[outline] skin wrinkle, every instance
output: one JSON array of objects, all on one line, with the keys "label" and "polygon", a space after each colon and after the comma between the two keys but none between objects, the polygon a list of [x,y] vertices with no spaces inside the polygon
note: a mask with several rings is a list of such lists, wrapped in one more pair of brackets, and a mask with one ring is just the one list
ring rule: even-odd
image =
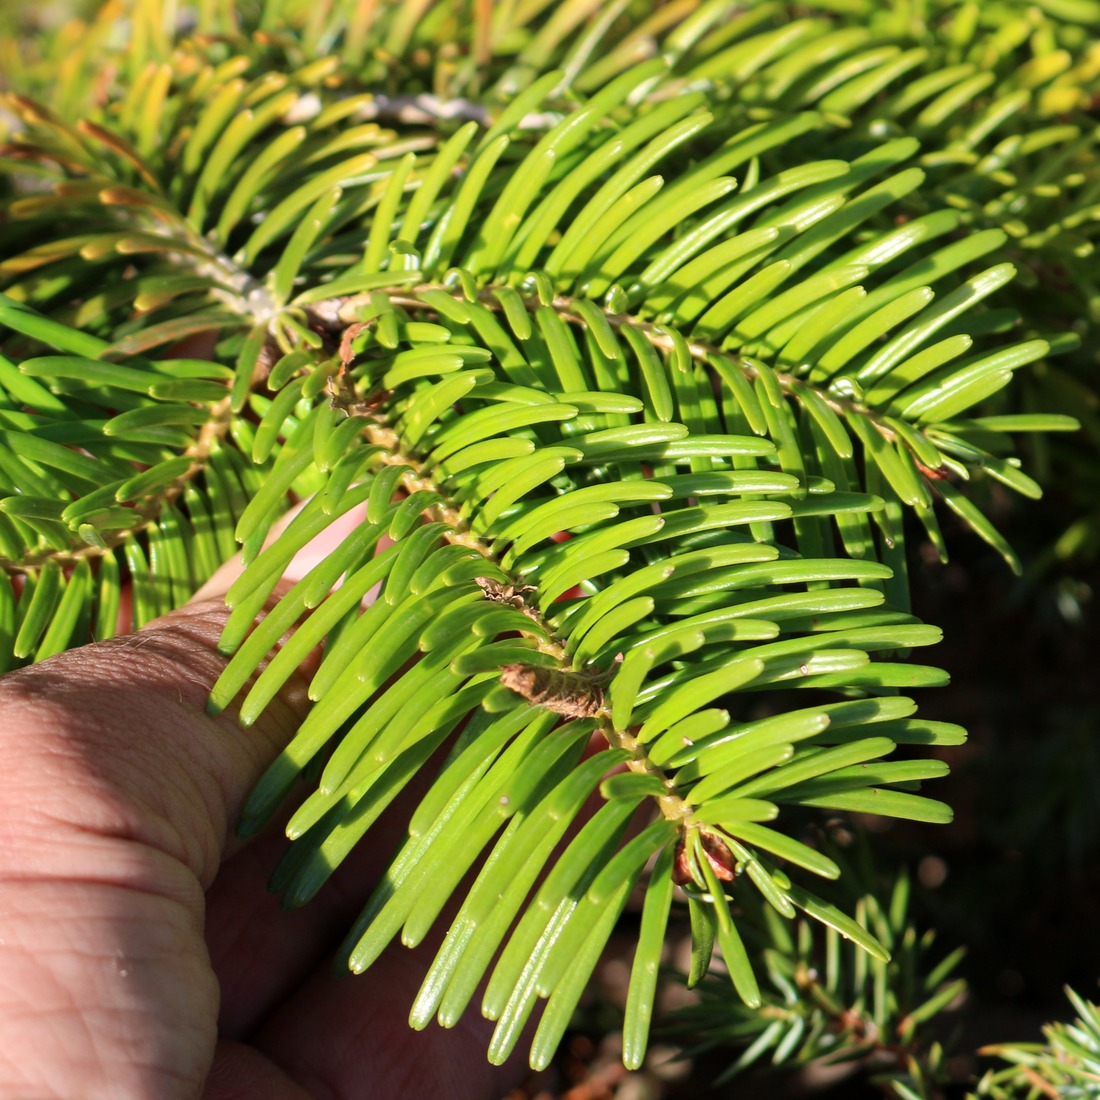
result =
[{"label": "skin wrinkle", "polygon": [[[191,1094],[197,1090],[198,1072],[190,1059],[179,1057],[180,1052],[213,1042],[213,1026],[193,1008],[217,995],[212,980],[203,982],[198,971],[179,958],[175,971],[165,974],[166,958],[151,958],[152,987],[144,982],[139,960],[130,958],[131,976],[120,982],[114,957],[71,956],[55,960],[47,956],[34,960],[39,969],[22,982],[11,983],[34,991],[33,1001],[2,1006],[0,1017],[5,1019],[6,1046],[23,1078],[34,1085],[27,1094],[34,1097],[154,1097]],[[45,1036],[39,1026],[42,980],[52,970],[61,988],[96,989],[95,1002],[68,1004],[58,998]],[[181,993],[161,1028],[148,1028],[146,1004],[157,988]],[[38,1057],[20,1064],[19,1056],[25,1048],[66,1052],[58,1070],[54,1058]],[[148,1083],[166,1077],[190,1080],[187,1090],[163,1092]],[[0,1080],[9,1081],[11,1066],[0,1057]],[[72,1090],[73,1070],[82,1083],[79,1094]],[[42,929],[47,935],[57,929],[56,924]],[[191,942],[202,944],[196,935]]]},{"label": "skin wrinkle", "polygon": [[[217,801],[225,802],[221,791],[200,792],[186,769],[171,761],[168,765],[173,781],[170,798],[161,799],[155,779],[157,762],[148,746],[125,744],[126,736],[95,711],[95,699],[86,700],[83,693],[75,692],[71,700],[50,699],[43,704],[52,738],[32,749],[24,766],[32,776],[43,753],[51,754],[54,774],[49,789],[39,789],[34,810],[47,837],[56,838],[57,831],[64,828],[75,844],[84,843],[84,838],[130,843],[164,854],[198,874],[201,882],[218,864],[222,843],[218,828],[224,833],[224,811],[217,813]],[[184,724],[169,705],[161,710],[159,721],[182,730]],[[212,825],[184,833],[172,824],[172,820],[210,821]],[[51,743],[75,746],[81,751],[60,756],[51,752]],[[114,759],[110,778],[98,775],[99,759]],[[69,707],[83,701],[82,717]],[[131,708],[131,718],[152,718]]]},{"label": "skin wrinkle", "polygon": [[[58,783],[69,783],[68,797],[43,802],[52,792],[42,792],[33,809],[36,817],[51,808],[53,817],[98,835],[141,842],[172,856],[195,872],[204,889],[211,883],[221,861],[230,824],[226,810],[231,797],[225,777],[256,770],[286,739],[304,714],[304,691],[294,690],[289,705],[273,707],[259,726],[242,731],[231,712],[207,720],[227,735],[203,740],[201,755],[196,737],[185,736],[225,660],[212,649],[225,617],[219,600],[194,608],[184,625],[165,619],[143,649],[140,667],[120,656],[133,645],[126,638],[72,652],[72,672],[58,678],[46,663],[17,671],[0,683],[0,701],[7,716],[8,735],[17,738],[20,720],[46,725],[52,735],[34,746],[28,774],[34,776],[47,756],[55,791]],[[151,743],[133,733],[155,725],[169,734]],[[203,822],[204,829],[177,829],[173,822]],[[111,774],[104,779],[100,774],[100,759],[110,759]],[[109,710],[102,695],[104,682],[112,685]],[[69,766],[68,777],[55,773],[64,764]],[[167,768],[172,783],[159,781]],[[120,724],[115,709],[126,717]]]}]

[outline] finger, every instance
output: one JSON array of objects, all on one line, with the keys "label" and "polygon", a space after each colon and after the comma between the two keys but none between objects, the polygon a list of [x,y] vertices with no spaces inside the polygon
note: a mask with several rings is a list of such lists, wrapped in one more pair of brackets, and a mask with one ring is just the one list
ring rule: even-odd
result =
[{"label": "finger", "polygon": [[202,1094],[202,1100],[299,1100],[317,1100],[270,1059],[248,1045],[221,1037],[216,1047],[213,1063]]},{"label": "finger", "polygon": [[[256,1091],[209,1088],[204,1100],[267,1096],[283,1100],[254,1059],[259,1049],[312,1095],[351,1100],[366,1097],[431,1097],[435,1100],[496,1100],[528,1075],[522,1042],[506,1067],[491,1067],[485,1057],[493,1024],[479,1017],[473,1005],[455,1030],[444,1030],[432,1024],[424,1033],[411,1030],[406,1018],[458,901],[449,907],[424,944],[413,952],[394,942],[364,975],[337,974],[331,952],[379,876],[364,870],[371,859],[381,862],[377,845],[360,847],[306,909],[279,913],[272,896],[237,923],[238,937],[227,932],[224,953],[212,946],[215,967],[235,976],[230,986],[223,975],[222,1035],[249,1042],[220,1045],[214,1067],[238,1088],[256,1072]],[[263,842],[248,847],[232,863],[256,857],[255,873],[265,873]],[[231,895],[249,902],[239,881],[249,872],[224,876]],[[389,834],[403,832],[401,817],[378,825]],[[219,906],[211,896],[210,920],[219,908],[232,923],[231,905]]]},{"label": "finger", "polygon": [[285,909],[266,886],[290,842],[279,832],[272,831],[258,837],[224,864],[208,894],[206,934],[213,966],[222,986],[220,1032],[235,1038],[246,1037],[317,966],[328,967],[333,947],[341,941],[383,874],[400,842],[407,837],[407,822],[434,779],[446,755],[446,745],[415,776],[371,828],[370,842],[356,845],[316,895],[302,908]]},{"label": "finger", "polygon": [[[27,1072],[36,1078],[29,1095],[96,1095],[97,1081],[114,1097],[133,1078],[136,1094],[195,1096],[212,1058],[218,992],[203,939],[203,897],[232,841],[230,832],[250,788],[299,725],[307,710],[303,680],[294,677],[250,730],[240,729],[232,712],[211,719],[204,710],[207,694],[226,663],[215,648],[227,616],[223,594],[241,569],[239,559],[222,570],[200,600],[132,635],[75,650],[0,679],[0,746],[9,772],[0,793],[0,912],[5,918],[5,949],[0,955],[0,1052],[0,1094]],[[288,581],[304,576],[362,517],[347,514],[298,554],[288,570]]]},{"label": "finger", "polygon": [[75,650],[0,679],[0,754],[5,762],[5,781],[0,790],[0,902],[5,941],[0,956],[0,1094],[40,1097],[146,1095],[196,1096],[213,1054],[217,991],[203,939],[203,889],[214,879],[230,828],[251,785],[298,725],[307,708],[302,683],[292,684],[253,728],[240,729],[230,714],[212,718],[204,713],[205,699],[224,662],[214,648],[226,615],[220,601],[193,605],[134,635]]},{"label": "finger", "polygon": [[335,976],[329,967],[319,971],[271,1017],[251,1042],[275,1061],[311,1095],[332,1097],[336,1100],[358,1100],[363,1097],[430,1097],[434,1100],[493,1100],[521,1081],[528,1071],[520,1057],[501,1068],[488,1064],[485,1053],[494,1025],[474,1012],[467,1013],[453,1029],[445,1030],[434,1025],[422,1032],[411,1031],[405,1015],[430,961],[430,948],[411,951],[395,947],[383,953],[367,973],[357,978]]},{"label": "finger", "polygon": [[230,710],[214,718],[204,712],[210,689],[226,663],[215,647],[227,614],[220,601],[207,601],[176,611],[137,633],[63,653],[36,666],[21,669],[0,680],[0,700],[6,720],[0,736],[22,778],[21,784],[8,784],[6,795],[36,829],[68,828],[143,843],[174,858],[190,870],[205,888],[214,879],[231,826],[255,780],[286,742],[307,711],[304,680],[293,678],[256,724],[243,730]]},{"label": "finger", "polygon": [[377,823],[385,835],[357,848],[315,899],[302,908],[284,909],[278,897],[266,886],[288,843],[281,835],[267,835],[254,840],[224,865],[207,896],[206,936],[212,965],[221,986],[219,1033],[239,1040],[250,1036],[258,1025],[318,967],[328,967],[333,947],[340,942],[384,869],[402,823],[396,819]]}]

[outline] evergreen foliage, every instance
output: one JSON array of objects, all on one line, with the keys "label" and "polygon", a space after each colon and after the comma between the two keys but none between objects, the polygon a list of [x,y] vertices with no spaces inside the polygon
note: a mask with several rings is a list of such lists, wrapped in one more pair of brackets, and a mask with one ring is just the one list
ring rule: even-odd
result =
[{"label": "evergreen foliage", "polygon": [[[137,627],[180,603],[239,546],[246,562],[221,646],[229,661],[210,701],[252,723],[310,650],[324,641],[309,717],[251,796],[240,829],[251,834],[292,797],[291,849],[272,879],[287,905],[305,904],[416,774],[437,769],[384,879],[345,941],[345,965],[362,972],[392,940],[420,944],[453,894],[459,906],[410,1013],[413,1026],[454,1025],[488,978],[479,1009],[497,1024],[488,1057],[506,1059],[542,1000],[529,1060],[546,1065],[631,894],[645,894],[623,1037],[626,1065],[642,1063],[670,909],[687,902],[696,938],[695,981],[717,943],[753,1045],[742,1059],[812,1057],[837,990],[917,1024],[957,994],[941,967],[910,981],[909,1000],[886,997],[888,955],[910,941],[903,897],[849,911],[829,899],[840,864],[797,834],[818,809],[947,823],[951,811],[920,788],[947,770],[935,750],[962,742],[962,728],[920,718],[909,692],[943,683],[947,674],[910,658],[940,634],[910,614],[905,535],[917,529],[946,558],[938,517],[948,510],[1017,566],[981,503],[990,483],[1039,496],[1013,451],[1016,432],[1072,431],[1095,295],[1090,255],[1100,222],[1100,163],[1090,110],[1100,77],[1099,6],[1089,0],[986,4],[783,3],[459,0],[107,0],[87,23],[8,40],[0,287],[0,555],[13,584],[0,586],[0,660],[9,668],[115,632],[126,586]],[[362,505],[367,519],[249,632],[291,556],[336,518]],[[812,935],[798,913],[828,928],[828,977],[809,1008],[791,970]],[[764,903],[772,950],[741,934],[743,913]],[[781,1028],[748,1011],[796,999]],[[267,536],[293,499],[308,502],[276,539]],[[255,676],[278,640],[309,611],[292,640]],[[1042,384],[1006,388],[1020,370]]]},{"label": "evergreen foliage", "polygon": [[[750,942],[767,976],[762,1006],[754,1010],[732,997],[729,983],[714,975],[700,985],[700,1001],[676,1013],[674,1029],[695,1040],[695,1053],[709,1048],[742,1048],[723,1076],[730,1079],[754,1066],[786,1067],[815,1061],[830,1065],[858,1060],[885,1095],[911,1100],[937,1096],[949,1081],[944,1046],[936,1036],[942,1013],[965,998],[966,981],[953,975],[965,952],[958,948],[933,964],[928,960],[936,935],[931,931],[920,933],[908,916],[910,883],[905,874],[899,876],[884,906],[871,891],[855,900],[854,914],[892,952],[889,961],[872,957],[828,928],[818,937],[810,921],[786,922],[772,908],[757,906],[746,912]],[[858,880],[859,876],[846,866],[846,878]]]},{"label": "evergreen foliage", "polygon": [[1095,1096],[1100,1088],[1100,1009],[1068,988],[1066,994],[1078,1016],[1071,1024],[1055,1023],[1044,1028],[1046,1043],[997,1044],[982,1052],[999,1057],[1010,1064],[985,1074],[979,1083],[978,1096],[995,1100],[1039,1100],[1043,1097],[1054,1096],[1077,1100]]}]

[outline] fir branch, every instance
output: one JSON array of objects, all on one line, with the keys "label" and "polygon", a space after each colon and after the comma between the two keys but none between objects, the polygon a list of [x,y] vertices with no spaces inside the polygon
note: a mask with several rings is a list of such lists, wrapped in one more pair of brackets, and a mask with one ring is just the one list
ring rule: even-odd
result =
[{"label": "fir branch", "polygon": [[[1031,12],[1026,44],[961,10],[932,5],[927,28],[865,5],[840,13],[704,4],[475,5],[472,27],[461,4],[203,5],[172,29],[153,0],[126,37],[105,14],[75,48],[56,91],[20,61],[19,78],[59,104],[53,113],[18,95],[10,160],[39,174],[30,193],[13,195],[1,269],[24,304],[2,303],[14,331],[60,353],[1,365],[4,431],[24,435],[0,509],[6,568],[29,578],[18,603],[0,606],[20,661],[79,641],[94,557],[105,579],[96,614],[111,620],[120,552],[132,577],[139,620],[186,598],[189,577],[244,544],[213,711],[247,688],[241,721],[253,721],[310,650],[325,644],[308,718],[248,801],[243,828],[257,830],[309,768],[321,776],[289,822],[295,844],[274,878],[289,905],[312,897],[402,786],[450,747],[387,875],[349,936],[344,960],[360,971],[396,936],[417,945],[482,859],[413,1010],[413,1023],[456,1022],[485,976],[493,1060],[506,1059],[537,999],[547,998],[531,1061],[546,1064],[621,909],[653,860],[628,1007],[626,1061],[642,1060],[665,927],[677,885],[693,916],[695,981],[718,943],[745,1014],[762,996],[727,887],[758,889],[779,946],[797,909],[861,949],[880,983],[898,929],[866,903],[853,918],[799,886],[786,869],[833,879],[842,869],[827,853],[765,824],[794,805],[947,821],[950,811],[913,790],[946,770],[938,760],[888,758],[898,745],[958,744],[959,728],[917,721],[900,689],[942,682],[941,672],[882,657],[939,637],[905,613],[904,506],[913,509],[943,554],[933,503],[938,497],[1012,561],[1007,544],[955,482],[978,470],[1031,497],[1039,488],[1005,456],[1007,430],[1072,426],[1067,418],[973,416],[1024,364],[1073,344],[1034,339],[967,357],[972,336],[997,338],[1013,320],[975,306],[1013,276],[1006,262],[959,282],[955,274],[1006,243],[1081,276],[1099,163],[1083,111],[1096,75],[1071,21]],[[795,1026],[850,1050],[886,1044],[885,1016],[838,995],[840,976],[787,968],[768,954],[768,976],[795,1010],[760,1017],[778,1059],[811,1050]],[[292,552],[357,504],[367,519],[251,629]],[[110,361],[218,331],[217,371],[200,380],[166,361]],[[122,521],[81,458],[112,426],[131,438],[103,452],[135,498]],[[836,699],[751,719],[747,693],[803,687]],[[898,1048],[952,990],[934,983],[929,997],[896,1021]],[[274,519],[291,498],[306,501],[291,525],[265,549]],[[603,809],[566,839],[597,788]],[[197,486],[205,480],[218,507],[205,517]],[[299,630],[260,673],[259,665],[295,623]],[[166,400],[139,373],[164,370]],[[584,758],[593,733],[607,749]],[[1018,113],[1017,136],[997,132]]]},{"label": "fir branch", "polygon": [[128,540],[140,535],[160,520],[166,510],[170,509],[205,472],[212,454],[223,443],[232,422],[231,399],[226,397],[210,408],[208,419],[203,423],[192,442],[181,452],[181,456],[189,461],[187,468],[157,489],[156,493],[134,500],[124,498],[121,502],[132,511],[135,520],[126,527],[101,534],[95,544],[85,544],[63,549],[48,547],[30,548],[16,561],[0,556],[0,568],[10,577],[36,572],[52,562],[66,569],[85,559],[93,561],[113,553]]},{"label": "fir branch", "polygon": [[[527,700],[566,717],[595,717],[599,732],[608,746],[629,754],[624,764],[631,772],[655,778],[664,790],[654,800],[662,815],[672,823],[682,824],[692,817],[692,808],[679,796],[673,779],[650,759],[643,745],[636,739],[637,730],[616,729],[597,683],[602,674],[575,669],[563,643],[555,638],[553,627],[536,609],[526,605],[521,609],[538,627],[528,632],[519,624],[517,632],[532,639],[538,652],[551,658],[557,668],[541,671],[518,665],[506,665],[500,671],[500,682]],[[442,498],[442,502],[430,505],[422,514],[425,521],[441,523],[446,542],[472,549],[503,570],[489,544],[475,536],[455,505],[445,503],[448,494],[443,486],[424,473],[423,464],[416,455],[402,452],[396,432],[380,424],[365,422],[364,437],[380,450],[378,461],[404,469],[399,482],[406,497],[426,492]],[[505,591],[518,593],[529,587],[513,576]],[[498,598],[483,578],[476,578],[490,600]],[[549,682],[540,679],[543,674],[557,678]]]},{"label": "fir branch", "polygon": [[[798,375],[776,369],[771,372],[784,396],[798,402],[807,390],[838,416],[863,419],[885,442],[907,448],[922,476],[932,483],[948,475],[948,467],[941,462],[934,467],[925,466],[921,459],[934,445],[918,425],[904,435],[889,423],[882,412],[855,398],[833,389],[814,386]],[[590,327],[591,316],[577,312],[577,303],[583,300],[589,306],[598,309],[605,323],[613,330],[633,330],[659,351],[672,354],[676,347],[665,326],[573,296],[557,295],[545,302],[536,294],[520,295],[523,307],[532,314],[541,306],[550,305],[562,320],[581,328]],[[384,295],[395,306],[439,317],[437,307],[422,300],[425,294],[446,293],[458,303],[468,300],[465,292],[445,283],[421,283],[411,287],[382,287],[371,293]],[[362,326],[353,321],[357,307],[372,300],[366,294],[352,297],[324,299],[307,310],[331,325],[336,317],[348,324],[342,337],[341,354],[344,359],[344,343],[363,332]],[[694,362],[709,367],[715,355],[722,355],[737,367],[747,382],[752,383],[760,376],[763,364],[751,358],[730,354],[714,343],[691,338],[684,342]],[[476,302],[495,312],[503,312],[497,293],[510,287],[505,284],[487,284],[476,289]],[[926,449],[914,442],[914,434],[927,444]]]}]

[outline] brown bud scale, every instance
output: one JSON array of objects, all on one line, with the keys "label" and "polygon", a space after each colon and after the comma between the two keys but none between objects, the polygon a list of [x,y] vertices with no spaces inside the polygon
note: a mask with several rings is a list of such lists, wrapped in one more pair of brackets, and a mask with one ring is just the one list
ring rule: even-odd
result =
[{"label": "brown bud scale", "polygon": [[526,595],[537,591],[536,586],[504,584],[487,577],[476,577],[475,581],[482,589],[486,598],[495,602],[506,604],[523,611],[527,611]]},{"label": "brown bud scale", "polygon": [[517,663],[503,666],[500,675],[501,683],[531,703],[570,718],[585,718],[595,716],[603,706],[604,698],[602,689],[588,677],[577,673]]}]

